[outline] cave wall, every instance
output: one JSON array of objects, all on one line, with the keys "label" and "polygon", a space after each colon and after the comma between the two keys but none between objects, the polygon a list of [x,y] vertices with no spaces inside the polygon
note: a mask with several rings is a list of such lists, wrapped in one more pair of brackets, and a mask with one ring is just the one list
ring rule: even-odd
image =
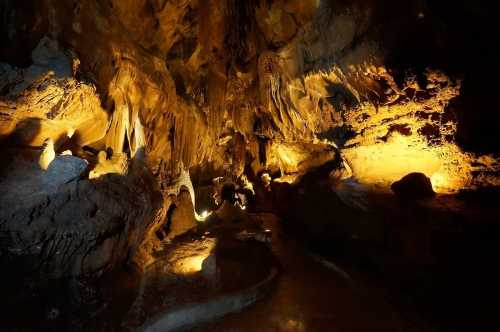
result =
[{"label": "cave wall", "polygon": [[[417,0],[408,3],[367,1],[217,1],[90,1],[68,2],[49,0],[40,2],[3,3],[2,35],[12,47],[2,49],[1,56],[6,62],[17,65],[29,63],[30,51],[38,44],[26,40],[29,31],[30,38],[46,35],[74,54],[73,76],[95,85],[103,107],[110,116],[106,139],[94,139],[98,148],[110,147],[118,151],[135,148],[136,131],[142,131],[153,167],[166,178],[186,168],[208,162],[216,163],[229,174],[241,175],[246,165],[253,164],[254,171],[279,168],[284,173],[295,172],[297,164],[290,167],[277,152],[282,144],[307,144],[325,139],[339,146],[359,145],[359,141],[388,140],[393,132],[425,132],[414,145],[428,146],[441,139],[441,145],[458,143],[472,152],[494,152],[495,121],[479,122],[478,114],[495,117],[497,113],[481,104],[480,111],[468,111],[477,94],[474,90],[481,70],[472,70],[474,65],[485,66],[476,55],[469,58],[452,56],[454,52],[472,52],[462,45],[473,40],[487,50],[486,59],[491,59],[496,38],[475,40],[472,32],[465,33],[457,22],[467,14],[475,30],[486,10],[468,2],[452,6]],[[460,152],[438,151],[450,159],[470,159],[469,156],[455,156]],[[18,63],[11,60],[14,48],[18,54]],[[259,148],[270,155],[259,159]],[[22,41],[23,47],[15,46]]]},{"label": "cave wall", "polygon": [[[498,161],[498,108],[489,102],[495,85],[486,83],[499,70],[496,64],[498,37],[493,32],[494,15],[488,5],[470,1],[452,2],[411,1],[257,0],[155,0],[9,1],[0,4],[0,138],[2,147],[40,148],[51,138],[58,153],[68,149],[81,158],[88,159],[91,179],[111,172],[126,176],[127,162],[145,149],[148,169],[156,179],[155,189],[163,193],[165,211],[169,205],[169,189],[179,176],[190,169],[197,186],[207,185],[217,176],[255,180],[264,171],[285,181],[330,161],[347,169],[337,174],[350,176],[367,185],[384,188],[408,173],[419,171],[431,178],[435,190],[447,192],[498,184],[500,165]],[[151,213],[157,218],[166,212]]]}]

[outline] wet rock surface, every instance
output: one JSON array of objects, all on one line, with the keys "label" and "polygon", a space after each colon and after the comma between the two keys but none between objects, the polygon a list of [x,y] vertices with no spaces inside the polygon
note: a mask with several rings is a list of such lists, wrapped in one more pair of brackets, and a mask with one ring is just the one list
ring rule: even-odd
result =
[{"label": "wet rock surface", "polygon": [[368,289],[384,297],[397,308],[401,315],[424,324],[418,329],[467,331],[478,328],[484,329],[498,324],[498,317],[491,310],[477,307],[476,303],[483,303],[488,307],[495,302],[500,290],[495,280],[500,274],[500,269],[494,258],[500,249],[496,241],[500,231],[498,222],[499,208],[495,202],[498,198],[498,190],[467,191],[454,195],[435,195],[422,200],[414,199],[403,199],[390,192],[374,191],[370,188],[348,180],[340,182],[328,180],[328,171],[312,174],[313,179],[295,184],[275,184],[276,189],[269,193],[281,205],[276,205],[285,221],[285,229],[299,237],[304,245],[327,257],[351,275],[353,279],[368,285]]},{"label": "wet rock surface", "polygon": [[141,292],[135,301],[124,323],[129,328],[146,327],[153,322],[150,318],[158,318],[162,314],[186,305],[205,302],[224,295],[237,294],[246,290],[264,280],[269,276],[275,265],[274,259],[268,247],[257,241],[246,242],[237,239],[237,233],[244,229],[256,231],[261,231],[259,223],[254,217],[251,221],[239,221],[228,225],[224,219],[218,219],[213,225],[202,225],[197,230],[178,237],[170,243],[165,243],[160,251],[155,253],[156,261],[146,269],[142,282]]},{"label": "wet rock surface", "polygon": [[260,302],[241,313],[229,315],[210,324],[193,329],[193,331],[317,331],[329,330],[352,331],[380,330],[425,331],[420,322],[410,320],[402,314],[382,297],[369,292],[367,288],[361,289],[358,285],[354,287],[339,274],[326,268],[314,260],[297,239],[280,229],[283,224],[276,216],[270,214],[260,214],[255,216],[262,220],[263,224],[273,232],[272,250],[280,263],[282,272],[277,282],[275,291]]},{"label": "wet rock surface", "polygon": [[[228,221],[214,215],[211,219],[194,230],[171,240],[165,239],[153,254],[155,259],[150,265],[142,267],[131,265],[118,267],[111,272],[98,276],[87,275],[61,279],[57,283],[50,278],[44,283],[24,277],[17,280],[9,280],[11,287],[3,292],[14,306],[1,305],[2,313],[7,313],[3,320],[3,325],[7,330],[18,331],[40,329],[44,330],[101,331],[127,331],[149,326],[154,317],[189,304],[202,304],[216,297],[242,292],[264,280],[268,277],[275,266],[275,260],[267,244],[249,239],[242,241],[236,235],[243,231],[259,234],[263,231],[260,220],[254,216],[249,216],[245,219],[238,218]],[[23,305],[25,310],[18,311],[18,304]]]}]

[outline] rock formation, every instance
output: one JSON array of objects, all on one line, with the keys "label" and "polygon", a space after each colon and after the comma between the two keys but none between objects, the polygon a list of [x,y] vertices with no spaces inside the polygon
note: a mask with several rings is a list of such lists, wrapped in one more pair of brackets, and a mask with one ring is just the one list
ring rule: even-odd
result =
[{"label": "rock formation", "polygon": [[435,196],[435,193],[432,187],[431,180],[422,173],[412,173],[407,175],[400,180],[392,184],[391,188],[394,193],[400,197],[410,199],[416,199],[427,198]]},{"label": "rock formation", "polygon": [[[15,2],[8,0],[0,4],[0,146],[14,156],[27,154],[2,165],[2,204],[0,257],[8,261],[20,256],[30,263],[36,257],[56,275],[92,273],[132,257],[143,240],[165,225],[172,195],[180,195],[182,184],[188,189],[194,207],[196,189],[221,175],[233,182],[259,182],[262,174],[269,174],[269,180],[288,182],[330,162],[332,178],[343,180],[349,177],[376,190],[388,190],[393,182],[414,171],[429,176],[435,191],[445,194],[499,183],[500,162],[493,153],[498,146],[481,143],[470,135],[486,127],[491,142],[499,115],[492,115],[488,125],[473,120],[476,76],[471,64],[451,63],[441,60],[454,57],[460,33],[446,32],[446,27],[456,28],[458,24],[437,5],[420,0],[406,2],[311,0],[205,0],[72,1],[52,0]],[[52,140],[55,155],[69,149],[76,157],[56,157],[54,167],[45,156],[40,159],[43,172],[34,169],[28,149],[38,149]],[[464,8],[455,7],[457,18],[464,13]],[[25,188],[12,181],[20,178]]]},{"label": "rock formation", "polygon": [[42,152],[39,158],[39,165],[42,170],[47,170],[54,159],[55,157],[54,142],[50,138],[46,140],[45,141],[42,148]]}]

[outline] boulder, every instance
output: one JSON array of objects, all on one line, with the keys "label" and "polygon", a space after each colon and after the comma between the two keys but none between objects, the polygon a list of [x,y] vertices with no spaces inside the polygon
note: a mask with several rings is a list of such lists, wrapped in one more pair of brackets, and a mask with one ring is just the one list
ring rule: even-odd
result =
[{"label": "boulder", "polygon": [[391,187],[392,191],[398,196],[404,198],[418,199],[429,198],[435,196],[431,181],[425,174],[421,173],[410,173],[404,177],[400,180],[392,184]]},{"label": "boulder", "polygon": [[204,279],[214,286],[218,285],[217,284],[218,275],[217,260],[216,255],[212,253],[208,257],[203,260],[202,264],[202,268],[201,272]]},{"label": "boulder", "polygon": [[88,166],[88,162],[86,160],[73,156],[65,155],[56,157],[50,164],[47,170],[43,175],[43,181],[46,186],[52,188],[56,188],[60,185],[68,183],[72,181],[80,178],[86,170]]}]

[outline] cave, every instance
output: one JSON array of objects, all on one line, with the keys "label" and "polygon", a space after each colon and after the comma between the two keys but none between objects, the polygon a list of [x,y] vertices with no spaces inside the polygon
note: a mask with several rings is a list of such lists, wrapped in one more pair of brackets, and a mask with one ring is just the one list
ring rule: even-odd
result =
[{"label": "cave", "polygon": [[500,111],[495,102],[496,77],[500,77],[498,14],[494,2],[465,0],[17,0],[0,1],[0,331],[14,331],[499,331],[500,261]]}]

